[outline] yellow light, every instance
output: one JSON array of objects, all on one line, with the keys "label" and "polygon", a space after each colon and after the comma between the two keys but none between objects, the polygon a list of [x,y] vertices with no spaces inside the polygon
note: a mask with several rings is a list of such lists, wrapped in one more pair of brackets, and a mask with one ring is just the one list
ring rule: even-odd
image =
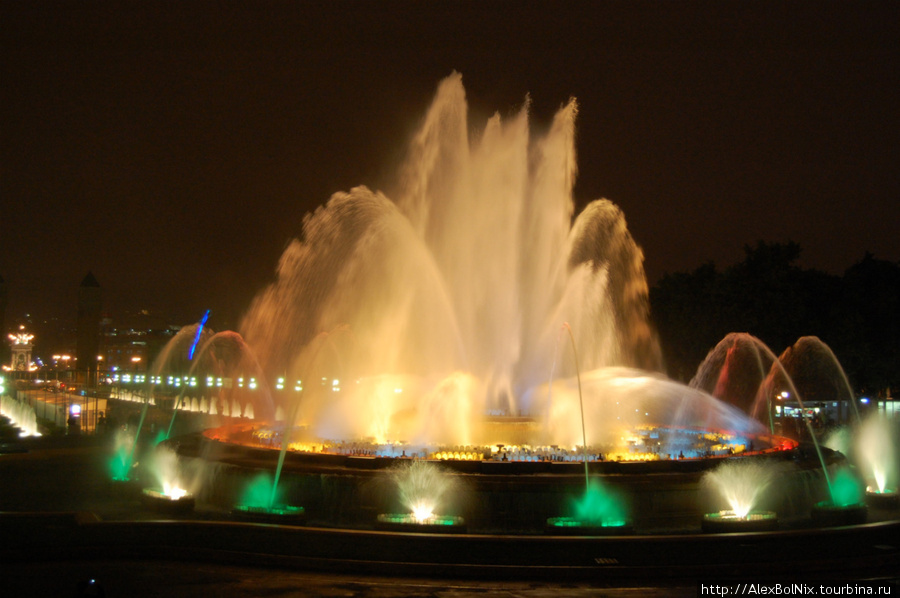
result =
[{"label": "yellow light", "polygon": [[413,506],[412,511],[413,518],[419,523],[421,523],[433,517],[433,506],[423,502],[421,502]]},{"label": "yellow light", "polygon": [[163,485],[163,494],[172,499],[173,500],[177,500],[187,495],[187,491],[173,484],[165,483]]}]

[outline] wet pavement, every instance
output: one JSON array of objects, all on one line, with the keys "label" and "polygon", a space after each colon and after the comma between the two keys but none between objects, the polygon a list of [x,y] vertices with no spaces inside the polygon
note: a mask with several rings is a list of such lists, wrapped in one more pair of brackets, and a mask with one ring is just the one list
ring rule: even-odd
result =
[{"label": "wet pavement", "polygon": [[351,573],[337,574],[202,563],[185,563],[166,561],[101,560],[81,562],[26,563],[11,567],[6,564],[0,591],[0,595],[21,597],[72,596],[98,596],[195,598],[199,596],[298,598],[304,597],[359,597],[382,598],[417,597],[544,598],[564,596],[625,598],[632,597],[695,596],[697,591],[696,584],[658,587],[606,587],[597,583],[557,583],[514,581],[427,579],[398,577],[358,576]]}]

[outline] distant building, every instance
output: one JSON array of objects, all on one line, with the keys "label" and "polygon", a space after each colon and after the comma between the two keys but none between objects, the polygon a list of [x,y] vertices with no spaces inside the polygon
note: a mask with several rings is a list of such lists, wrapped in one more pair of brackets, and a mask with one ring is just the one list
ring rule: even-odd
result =
[{"label": "distant building", "polygon": [[168,324],[165,319],[146,310],[134,314],[127,314],[121,317],[114,323],[112,318],[107,316],[102,321],[102,344],[103,369],[108,372],[148,372],[157,356],[178,331],[181,327]]},{"label": "distant building", "polygon": [[[0,278],[0,332],[5,335],[7,331],[5,318],[5,314],[7,302],[7,287],[1,275]],[[6,343],[0,343],[0,363],[8,363],[9,359],[9,353],[6,347]]]},{"label": "distant building", "polygon": [[96,386],[98,379],[98,357],[100,353],[100,324],[102,303],[100,286],[93,274],[89,272],[82,281],[78,293],[78,308],[76,324],[76,364],[80,381],[88,387]]}]

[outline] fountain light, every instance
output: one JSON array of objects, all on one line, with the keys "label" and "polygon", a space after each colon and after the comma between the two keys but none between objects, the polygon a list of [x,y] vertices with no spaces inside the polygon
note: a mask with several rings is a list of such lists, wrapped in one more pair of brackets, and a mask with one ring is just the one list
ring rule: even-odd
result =
[{"label": "fountain light", "polygon": [[178,500],[190,494],[187,491],[176,484],[164,483],[163,488],[163,494],[173,500]]},{"label": "fountain light", "polygon": [[140,469],[155,481],[155,485],[143,489],[141,498],[143,506],[151,510],[173,514],[178,513],[188,513],[194,509],[194,495],[186,490],[179,477],[178,457],[175,451],[167,445],[159,444],[165,437],[165,432],[160,431],[156,448],[144,461],[144,466]]},{"label": "fountain light", "polygon": [[455,516],[444,516],[432,515],[423,519],[419,519],[412,513],[407,514],[378,514],[376,521],[376,529],[380,531],[405,532],[428,533],[464,533],[468,530],[464,518]]},{"label": "fountain light", "polygon": [[837,471],[832,482],[830,499],[818,502],[814,505],[811,513],[813,521],[820,525],[827,526],[834,526],[851,525],[865,523],[867,519],[867,507],[862,485],[855,475],[845,466]]},{"label": "fountain light", "polygon": [[701,524],[702,531],[716,533],[746,531],[765,531],[777,528],[777,514],[771,511],[759,510],[755,508],[765,492],[774,480],[777,471],[769,464],[746,460],[726,462],[703,476],[702,483],[715,490],[722,499],[728,504],[729,508],[705,514]]},{"label": "fountain light", "polygon": [[590,481],[588,488],[582,497],[574,502],[575,517],[556,517],[546,519],[545,533],[556,535],[623,535],[633,533],[632,525],[626,514],[625,502],[617,492],[595,479]]},{"label": "fountain light", "polygon": [[424,502],[420,502],[412,506],[412,515],[414,520],[418,523],[423,523],[434,517],[434,505]]},{"label": "fountain light", "polygon": [[390,475],[397,488],[401,504],[410,511],[406,513],[397,513],[379,514],[376,519],[376,529],[383,531],[402,531],[444,533],[463,533],[466,529],[465,520],[461,517],[435,514],[452,494],[456,492],[456,481],[439,466],[423,461],[413,461],[390,470]]},{"label": "fountain light", "polygon": [[[650,322],[642,252],[628,231],[623,212],[609,200],[594,200],[575,216],[575,100],[560,109],[544,135],[531,135],[527,105],[510,118],[493,117],[479,136],[471,139],[462,77],[454,72],[441,85],[403,168],[397,196],[391,198],[362,186],[337,194],[303,221],[302,234],[286,248],[275,282],[257,297],[243,321],[239,364],[229,367],[229,377],[258,360],[251,372],[268,371],[306,380],[306,395],[280,396],[288,413],[281,442],[280,471],[301,402],[309,438],[326,443],[331,455],[366,456],[347,468],[382,466],[373,457],[381,447],[368,439],[400,439],[415,442],[415,455],[442,454],[452,462],[469,453],[450,447],[477,444],[483,461],[541,460],[539,443],[575,448],[547,451],[550,460],[569,462],[558,470],[568,475],[574,461],[583,461],[587,483],[589,462],[601,453],[621,455],[621,461],[690,458],[692,463],[627,467],[628,471],[700,471],[693,466],[708,458],[729,457],[743,442],[720,439],[705,430],[736,430],[746,434],[756,454],[797,447],[773,435],[762,439],[762,426],[707,391],[683,385],[662,375],[662,355]],[[637,433],[632,446],[617,445],[618,431],[646,424],[668,428],[662,443]],[[563,321],[572,322],[569,339],[580,360],[556,359],[552,341]],[[624,527],[625,517],[588,513],[575,524],[560,522],[559,527]],[[458,471],[515,474],[532,466],[452,463]],[[402,520],[428,521],[446,507],[437,500],[429,518],[415,512],[416,500],[403,500]],[[232,418],[253,411],[240,392],[229,400]],[[346,322],[352,344],[330,334],[335,322]],[[410,481],[412,495],[441,488],[437,485]],[[351,461],[319,455],[308,460],[334,463]],[[272,416],[263,412],[264,400],[255,403],[261,419]],[[584,422],[592,422],[591,442],[589,446]],[[236,437],[249,438],[242,423]],[[532,471],[553,469],[544,462]]]},{"label": "fountain light", "polygon": [[897,508],[900,504],[897,491],[897,485],[900,480],[900,470],[897,451],[896,430],[890,420],[881,413],[875,413],[865,419],[860,427],[856,443],[856,452],[863,474],[869,482],[865,496],[867,503],[876,508]]},{"label": "fountain light", "polygon": [[168,488],[172,493],[168,493],[166,489],[152,488],[145,488],[142,492],[142,503],[146,509],[168,514],[184,514],[192,512],[196,503],[193,494],[187,492],[180,488]]},{"label": "fountain light", "polygon": [[123,483],[128,482],[135,478],[134,471],[133,455],[134,451],[134,436],[122,429],[118,429],[113,439],[113,453],[108,461],[108,469],[111,480],[115,483]]},{"label": "fountain light", "polygon": [[742,532],[771,531],[777,528],[777,513],[770,511],[750,511],[742,513],[737,513],[732,510],[723,510],[716,513],[708,513],[704,515],[701,526],[702,530],[709,533],[729,533]]},{"label": "fountain light", "polygon": [[231,511],[232,516],[243,521],[284,525],[303,525],[306,521],[306,513],[304,507],[285,504],[283,497],[283,487],[275,487],[273,476],[268,472],[262,472],[253,478],[245,488],[240,504],[234,506]]}]

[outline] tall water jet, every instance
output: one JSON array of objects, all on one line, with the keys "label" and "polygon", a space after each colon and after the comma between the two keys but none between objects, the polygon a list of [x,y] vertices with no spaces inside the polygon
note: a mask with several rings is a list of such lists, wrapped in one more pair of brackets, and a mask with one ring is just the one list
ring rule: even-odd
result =
[{"label": "tall water jet", "polygon": [[[344,438],[387,437],[411,442],[424,436],[426,397],[438,391],[447,410],[472,413],[475,418],[490,414],[514,417],[539,415],[528,399],[535,388],[543,386],[552,363],[555,333],[564,321],[577,330],[577,350],[585,372],[612,365],[659,369],[661,356],[648,317],[648,292],[639,248],[632,239],[620,210],[606,199],[593,202],[570,224],[574,209],[572,190],[576,175],[574,129],[577,107],[573,99],[559,111],[545,136],[530,133],[527,102],[512,118],[491,117],[478,137],[470,137],[463,80],[456,73],[442,82],[402,171],[395,198],[361,187],[333,195],[327,204],[305,218],[302,239],[292,242],[280,260],[277,281],[256,298],[240,329],[268,374],[300,379],[303,349],[321,332],[346,323],[353,340],[342,347],[342,367],[355,384],[342,384],[340,394],[304,399],[309,417],[300,422],[316,428],[322,437],[334,437],[326,422],[342,421]],[[364,412],[371,398],[366,380],[402,376],[417,392],[401,392],[381,404],[388,411],[383,418],[337,416],[349,411]],[[461,428],[445,441],[462,444],[482,441]],[[460,372],[471,378],[464,391],[447,393],[437,389],[456,387]],[[575,375],[572,364],[561,364],[559,374],[566,379]]]},{"label": "tall water jet", "polygon": [[859,456],[859,463],[867,482],[867,497],[871,502],[879,505],[896,507],[898,502],[898,483],[900,479],[900,459],[898,459],[897,425],[893,423],[883,414],[876,412],[868,416],[860,427],[856,443],[856,449]]},{"label": "tall water jet", "polygon": [[[377,468],[386,471],[404,457],[446,461],[447,468],[461,475],[502,475],[535,471],[571,476],[573,467],[602,474],[650,461],[655,471],[695,472],[711,467],[714,458],[795,450],[798,444],[770,433],[739,408],[662,376],[660,352],[649,319],[649,301],[641,251],[629,232],[622,211],[608,200],[593,200],[574,218],[576,102],[563,105],[544,134],[531,132],[528,101],[510,118],[493,117],[473,135],[460,75],[454,74],[441,83],[390,194],[360,186],[332,196],[326,204],[304,218],[302,234],[282,253],[275,281],[255,298],[237,333],[258,361],[261,379],[296,381],[297,391],[276,390],[272,412],[280,421],[227,426],[204,432],[205,448],[224,442],[247,445],[259,464],[279,451],[276,472],[289,460],[288,473],[315,487],[311,472],[323,466],[346,470],[348,494]],[[577,359],[554,359],[560,327],[568,322]],[[571,492],[550,492],[552,508],[533,511],[541,527]],[[503,497],[516,478],[507,477],[491,491]],[[322,348],[322,334],[345,329]],[[597,502],[590,483],[585,502]],[[522,525],[534,530],[533,518]]]}]

